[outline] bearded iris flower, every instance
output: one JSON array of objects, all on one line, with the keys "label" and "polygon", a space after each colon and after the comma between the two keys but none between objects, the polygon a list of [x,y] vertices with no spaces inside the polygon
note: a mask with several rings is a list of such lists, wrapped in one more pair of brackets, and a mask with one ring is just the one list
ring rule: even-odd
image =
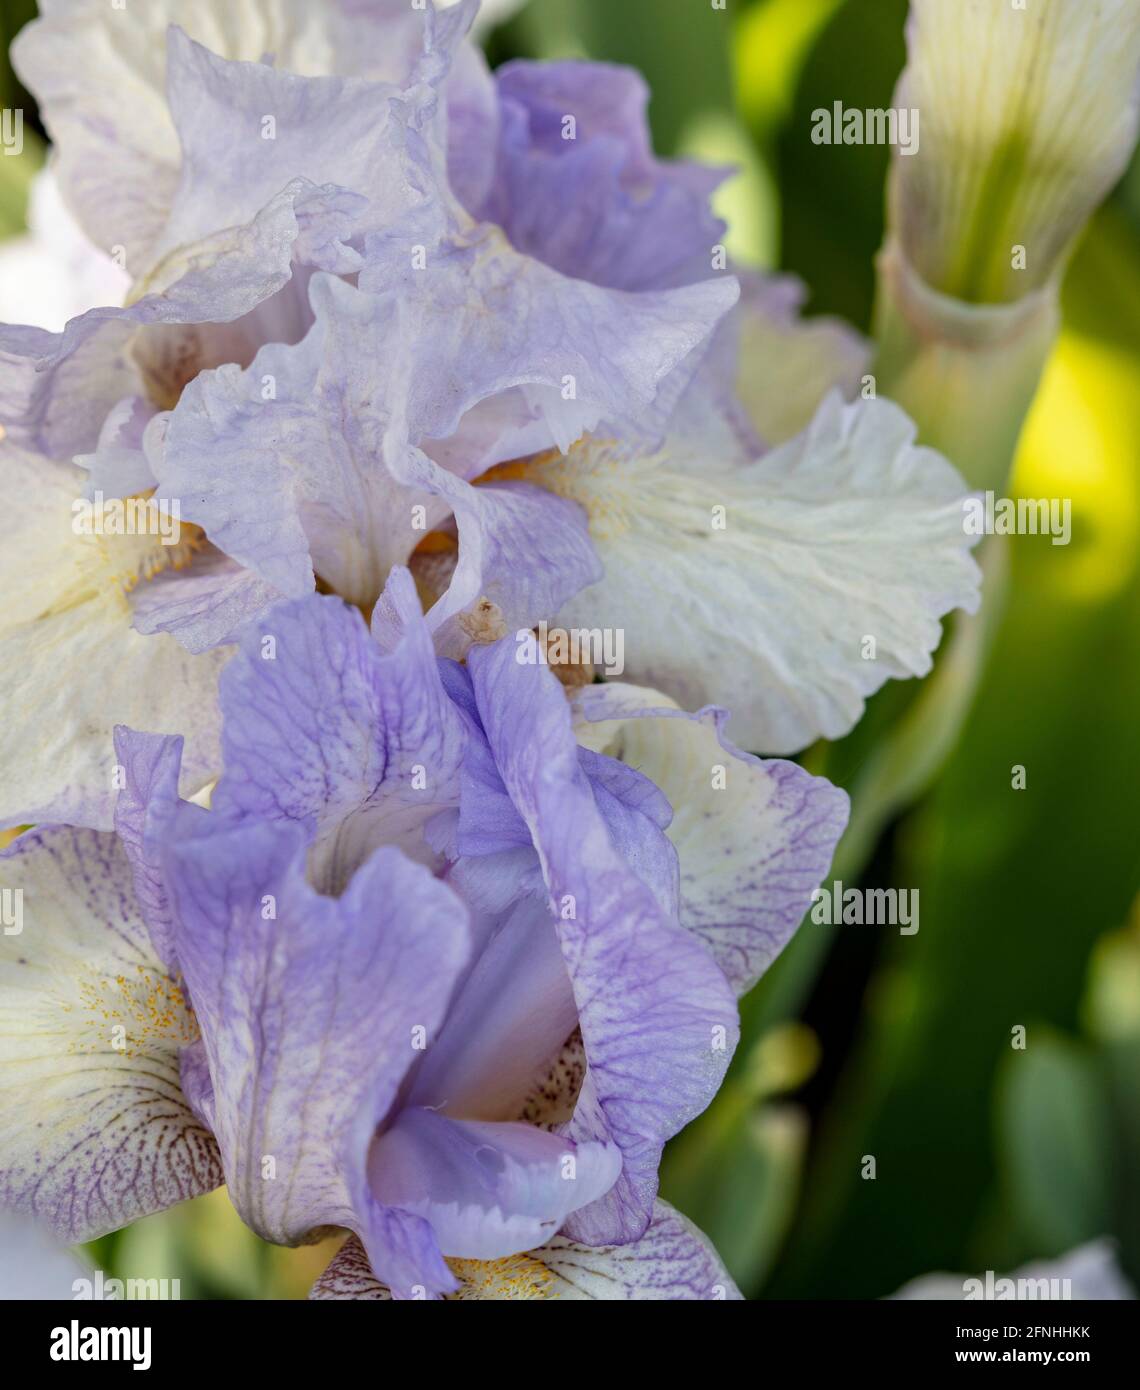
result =
[{"label": "bearded iris flower", "polygon": [[[210,7],[169,7],[221,56],[150,14],[125,37],[123,15],[98,5],[49,15],[22,35],[15,56],[57,139],[62,190],[99,243],[122,246],[134,281],[128,308],[91,310],[60,333],[7,329],[0,405],[8,436],[48,484],[27,493],[25,543],[40,559],[6,630],[21,667],[83,704],[83,739],[62,742],[15,718],[4,735],[26,766],[29,786],[0,810],[8,825],[49,818],[109,827],[112,787],[105,751],[115,721],[185,731],[187,794],[217,775],[216,650],[271,602],[322,587],[370,610],[394,564],[411,564],[421,579],[440,653],[462,657],[475,604],[493,602],[508,629],[558,617],[620,627],[665,582],[682,627],[642,633],[630,673],[689,705],[731,695],[739,739],[781,753],[851,726],[867,694],[889,677],[925,672],[944,611],[976,604],[976,574],[954,516],[955,479],[942,463],[914,452],[898,415],[876,401],[824,412],[788,454],[765,455],[752,419],[765,420],[762,350],[795,336],[785,294],[755,294],[729,324],[737,281],[713,266],[723,229],[707,208],[719,172],[656,161],[646,138],[644,85],[625,70],[588,64],[512,64],[492,78],[464,36],[473,4],[424,17],[405,6],[247,9],[234,28]],[[179,507],[195,543],[136,568],[119,544],[76,593],[77,548],[61,532],[61,505],[70,492],[134,495],[153,492]],[[797,425],[833,382],[850,391],[856,346],[837,329],[806,331],[819,350]],[[59,65],[76,42],[105,54],[107,64]],[[564,140],[560,112],[575,109],[575,140]],[[724,683],[704,677],[713,651]],[[575,216],[554,215],[573,189]],[[881,645],[873,660],[862,651],[868,633]],[[143,111],[156,134],[140,142]]]},{"label": "bearded iris flower", "polygon": [[[27,648],[17,666],[86,693],[85,729],[109,731],[118,716],[186,730],[190,736],[186,791],[202,785],[216,767],[215,728],[197,729],[190,712],[211,710],[218,662],[185,659],[227,640],[244,619],[277,597],[314,585],[308,554],[295,556],[303,578],[265,579],[244,545],[219,546],[209,533],[195,560],[124,596],[117,559],[93,587],[99,609],[68,603],[74,555],[61,536],[60,500],[81,485],[69,462],[79,456],[90,470],[89,488],[113,497],[155,487],[168,410],[204,366],[248,362],[262,343],[305,341],[311,358],[323,337],[308,297],[310,275],[346,275],[359,273],[365,236],[403,216],[463,215],[440,161],[457,163],[464,188],[467,101],[486,95],[475,49],[459,44],[474,7],[468,4],[435,23],[399,4],[374,20],[332,5],[318,21],[307,8],[249,12],[234,31],[217,7],[175,7],[165,19],[184,18],[239,59],[275,52],[283,67],[221,59],[149,15],[123,44],[127,18],[100,5],[47,18],[27,31],[15,54],[59,140],[62,190],[101,245],[122,245],[136,282],[127,309],[94,309],[57,334],[14,328],[0,336],[0,413],[10,442],[30,452],[50,486],[31,490],[23,528],[28,549],[39,554],[34,592],[7,629],[11,645]],[[303,445],[320,451],[321,474],[289,481],[312,535],[280,534],[277,576],[301,546],[331,570],[322,580],[358,602],[375,601],[390,563],[408,558],[420,540],[413,505],[433,524],[459,505],[467,522],[491,531],[472,538],[462,577],[477,588],[494,588],[494,560],[540,524],[516,489],[472,496],[456,463],[432,472],[433,490],[411,487],[384,469],[375,429],[321,441],[314,421]],[[519,361],[546,336],[545,364],[519,368],[552,411],[567,371],[581,378],[581,410],[636,414],[652,404],[661,383],[706,335],[736,293],[729,280],[629,297],[580,284],[510,251],[503,274],[536,315]],[[19,803],[0,808],[6,822],[59,817],[106,827],[110,816],[110,779],[91,742],[63,749],[14,720],[9,751],[22,750],[30,784]],[[564,507],[546,514],[566,538],[547,566],[560,571],[556,599],[590,573]],[[320,67],[343,72],[363,52],[384,53],[384,71],[366,76],[303,76],[285,69],[301,50]],[[181,510],[185,521],[208,520],[225,540],[242,518],[217,519],[209,488],[196,478]],[[77,41],[114,58],[105,65],[60,68],[60,53]],[[74,669],[42,655],[45,644],[67,660],[99,626]],[[156,108],[169,135],[138,143]],[[600,326],[610,320],[614,359],[597,352]],[[429,134],[444,120],[437,89],[449,79],[447,130]],[[280,411],[263,416],[266,443],[278,439]],[[334,401],[352,382],[331,380],[316,396]],[[433,428],[448,403],[443,392],[421,422]],[[391,306],[367,301],[356,316],[391,312]],[[288,447],[274,451],[279,472],[292,463]],[[92,678],[100,651],[108,653],[103,681]],[[273,112],[272,139],[264,139],[261,112]],[[499,382],[469,384],[472,401]],[[166,45],[169,115],[161,98]],[[91,187],[89,169],[115,175]],[[247,498],[260,480],[252,473],[241,485]],[[273,517],[262,516],[262,533],[273,535]]]},{"label": "bearded iris flower", "polygon": [[[320,568],[305,510],[318,497],[326,534],[315,541],[341,556],[370,549],[372,579],[355,601],[374,601],[391,538],[369,522],[363,458],[384,457],[379,486],[398,484],[448,501],[459,531],[456,564],[430,615],[441,651],[461,657],[468,639],[459,620],[482,597],[496,604],[510,628],[553,614],[568,626],[625,628],[633,640],[631,673],[689,705],[727,693],[743,741],[768,751],[793,752],[820,734],[843,734],[859,716],[863,698],[890,677],[925,673],[945,611],[976,606],[978,574],[960,525],[962,485],[946,462],[916,448],[906,419],[886,402],[860,401],[843,411],[829,398],[798,439],[767,453],[731,383],[763,369],[741,355],[765,341],[748,329],[757,305],[696,354],[690,348],[651,404],[635,410],[606,386],[624,370],[604,315],[585,307],[601,284],[630,283],[642,302],[659,296],[641,289],[656,246],[629,260],[601,255],[613,231],[599,213],[578,240],[557,220],[528,221],[514,233],[541,262],[523,262],[499,230],[454,208],[431,239],[420,212],[367,239],[356,288],[316,278],[310,291],[319,325],[298,345],[266,348],[246,371],[203,372],[170,416],[160,473],[160,496],[207,495],[200,522],[221,548],[288,592],[311,583],[305,560]],[[609,128],[568,155],[551,152],[551,112],[571,83],[561,66],[523,79],[513,67],[499,82],[511,96],[502,107],[520,125],[522,98],[532,142],[518,172],[517,135],[500,156],[497,214],[512,233],[511,197],[547,178],[592,179],[617,189],[609,202],[623,209],[623,247],[648,235],[618,176],[641,158],[640,126]],[[622,74],[582,80],[582,131],[596,86],[609,93],[606,119],[641,113]],[[669,279],[692,276],[711,229],[674,220],[687,237],[660,272]],[[573,300],[562,295],[553,321],[536,312],[549,264],[574,269]],[[552,328],[585,313],[602,354],[600,372]],[[260,476],[279,499],[275,526],[237,479]],[[438,451],[484,481],[467,490],[423,446],[442,439]],[[357,518],[327,517],[327,498],[363,496]],[[658,627],[646,599],[668,593],[670,622]],[[269,375],[278,386],[272,409],[265,411],[256,388]],[[728,282],[707,278],[687,287],[710,296]],[[385,343],[405,345],[399,361],[385,361]],[[658,313],[658,343],[677,331]],[[867,633],[877,640],[873,660],[860,646]],[[840,356],[836,375],[849,381],[849,358]],[[528,552],[538,552],[525,567],[506,560]],[[342,392],[351,404],[351,430],[345,428]],[[262,555],[279,533],[291,542]],[[556,448],[535,450],[545,430]],[[315,429],[323,448],[303,447]],[[675,181],[655,186],[680,198]]]},{"label": "bearded iris flower", "polygon": [[[594,1286],[659,1297],[733,1297],[731,1282],[684,1220],[654,1201],[660,1147],[715,1093],[736,1038],[734,990],[748,987],[792,932],[846,822],[846,797],[792,764],[759,762],[717,741],[715,713],[695,722],[619,685],[599,705],[582,695],[580,745],[562,687],[547,669],[519,664],[512,638],[471,650],[466,666],[437,662],[409,573],[395,570],[369,633],[356,610],[319,595],[280,605],[248,633],[222,680],[225,770],[208,811],[177,799],[179,740],[119,731],[116,748],[126,774],[113,833],[59,827],[23,835],[4,856],[12,880],[28,884],[28,941],[4,941],[5,1036],[21,1038],[0,1092],[10,1143],[0,1194],[68,1241],[91,1235],[224,1180],[241,1215],[266,1238],[292,1244],[331,1225],[347,1226],[360,1240],[345,1250],[318,1288],[322,1297],[356,1273],[400,1295],[557,1296],[577,1245],[618,1248],[584,1257]],[[689,803],[672,827],[670,802],[644,774],[589,747],[628,726],[643,755]],[[702,792],[709,738],[731,766],[731,797]],[[53,1075],[52,1125],[31,1095]],[[108,1026],[123,1028],[121,1049],[101,1041]]]},{"label": "bearded iris flower", "polygon": [[[153,164],[178,137],[161,97],[165,23],[156,34],[132,28],[120,62],[81,65],[92,87],[59,87],[58,53],[77,38],[107,56],[116,54],[134,17],[93,6],[84,13],[50,14],[24,36],[16,56],[27,53],[29,81],[43,80],[45,113],[57,128],[61,187],[84,225],[105,248],[121,244],[136,285],[127,309],[93,309],[56,335],[30,329],[8,329],[3,338],[2,411],[8,439],[28,450],[27,468],[45,479],[38,489],[8,471],[8,487],[28,497],[22,540],[36,559],[35,574],[5,574],[5,588],[18,581],[28,590],[27,605],[9,614],[5,638],[21,659],[8,665],[36,673],[53,689],[84,689],[83,739],[74,747],[24,726],[13,730],[12,758],[24,749],[26,807],[3,806],[5,821],[60,818],[103,826],[110,824],[111,784],[104,758],[110,728],[118,717],[180,729],[190,737],[189,791],[205,782],[218,763],[210,727],[198,733],[194,711],[209,711],[216,684],[218,659],[194,660],[168,635],[144,641],[135,608],[148,585],[124,585],[117,553],[75,602],[75,544],[68,544],[62,501],[83,487],[69,460],[86,455],[93,487],[112,497],[154,486],[146,456],[157,409],[171,405],[201,363],[249,356],[264,337],[303,332],[305,304],[292,277],[294,256],[301,276],[310,263],[342,264],[344,254],[315,234],[323,248],[305,242],[325,214],[336,221],[339,192],[320,192],[306,175],[305,157],[322,154],[314,140],[290,154],[268,141],[262,168],[273,194],[264,205],[255,186],[244,209],[195,184],[195,145],[187,132],[184,193]],[[183,605],[225,614],[244,599],[243,577],[217,551],[208,548],[184,574],[192,586],[178,591]],[[169,73],[172,112],[194,111],[203,96],[184,57]],[[121,115],[124,92],[137,99],[125,120],[106,118],[108,97]],[[91,187],[87,172],[91,167],[120,175]],[[203,207],[218,215],[211,228],[195,220]],[[380,91],[373,114],[382,114],[390,88]],[[147,40],[159,37],[157,71]],[[83,142],[93,131],[100,146],[97,155]],[[203,148],[197,156],[208,168],[213,153]],[[158,105],[161,121],[145,118]],[[139,156],[139,140],[154,158]]]},{"label": "bearded iris flower", "polygon": [[[925,674],[947,613],[979,603],[959,475],[867,381],[868,346],[840,324],[799,322],[800,287],[729,268],[710,200],[723,172],[653,155],[641,79],[611,65],[512,63],[492,75],[466,36],[477,0],[425,15],[396,0],[370,5],[165,0],[142,15],[58,0],[20,38],[15,57],[54,137],[61,190],[92,239],[122,260],[133,282],[125,306],[91,309],[58,332],[0,329],[1,462],[19,541],[4,552],[7,719],[0,754],[21,771],[0,802],[0,825],[36,824],[0,856],[5,886],[23,892],[28,930],[0,943],[2,1202],[74,1243],[225,1183],[241,1217],[265,1239],[292,1246],[339,1227],[351,1233],[314,1297],[737,1297],[708,1242],[656,1197],[661,1150],[716,1094],[737,1038],[736,996],[754,985],[796,929],[846,824],[846,796],[798,767],[739,751],[786,754],[847,731],[885,680]],[[625,632],[629,678],[566,692],[547,670],[520,662],[518,640],[543,622]],[[179,509],[181,537],[74,533],[71,503],[98,493]]]}]

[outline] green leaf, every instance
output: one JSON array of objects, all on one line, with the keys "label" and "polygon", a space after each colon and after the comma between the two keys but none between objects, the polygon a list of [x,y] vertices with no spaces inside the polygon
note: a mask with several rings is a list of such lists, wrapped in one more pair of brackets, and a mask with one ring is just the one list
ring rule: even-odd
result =
[{"label": "green leaf", "polygon": [[1030,1026],[1025,1051],[1011,1050],[999,1080],[999,1134],[1004,1192],[1028,1245],[1043,1256],[1057,1256],[1112,1229],[1113,1142],[1111,1121],[1102,1077],[1094,1056],[1072,1042]]},{"label": "green leaf", "polygon": [[1121,1263],[1134,1286],[1140,1287],[1140,1187],[1135,1178],[1140,1171],[1140,1038],[1116,1039],[1104,1048],[1103,1053],[1108,1076],[1117,1147],[1116,1171],[1118,1176],[1112,1233],[1119,1239]]},{"label": "green leaf", "polygon": [[27,95],[16,77],[11,65],[9,53],[11,43],[22,27],[36,16],[37,9],[36,0],[5,0],[0,7],[0,107],[16,108],[28,105]]},{"label": "green leaf", "polygon": [[869,326],[874,288],[873,262],[883,239],[883,195],[890,151],[880,145],[824,146],[811,143],[812,112],[841,100],[845,108],[871,109],[888,108],[905,59],[904,30],[908,0],[847,0],[825,29],[808,60],[779,147],[779,181],[783,199],[782,247],[784,267],[797,273],[812,287],[811,311],[837,313],[863,329]]}]

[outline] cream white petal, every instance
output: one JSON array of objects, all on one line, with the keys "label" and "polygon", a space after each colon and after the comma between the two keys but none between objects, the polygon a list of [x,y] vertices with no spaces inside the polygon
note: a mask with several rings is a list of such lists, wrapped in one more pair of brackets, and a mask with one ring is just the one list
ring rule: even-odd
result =
[{"label": "cream white petal", "polygon": [[218,1185],[220,1170],[213,1142],[187,1107],[180,1086],[180,1051],[197,1038],[197,1027],[179,989],[155,956],[135,902],[129,864],[119,840],[112,834],[59,827],[27,832],[0,856],[4,926],[0,946],[0,1204],[33,1218],[65,1243],[86,1240]]},{"label": "cream white petal", "polygon": [[847,794],[795,764],[781,760],[763,760],[741,752],[722,736],[725,712],[711,707],[689,716],[661,693],[613,681],[584,688],[575,699],[575,732],[580,744],[623,762],[647,776],[666,795],[674,814],[666,832],[677,850],[680,869],[680,922],[703,939],[738,993],[746,993],[784,947],[810,906],[812,892],[825,876],[848,815]]},{"label": "cream white petal", "polygon": [[0,471],[0,496],[14,539],[0,548],[0,637],[6,657],[0,668],[0,698],[6,714],[0,726],[0,761],[8,770],[0,800],[0,827],[49,821],[110,828],[116,787],[116,766],[111,731],[120,722],[146,731],[186,734],[188,755],[181,787],[189,795],[216,774],[221,762],[215,694],[217,677],[229,653],[221,649],[191,656],[170,634],[145,636],[133,630],[130,592],[148,574],[192,559],[191,543],[167,547],[154,535],[75,534],[72,504],[84,494],[83,470],[5,453]]},{"label": "cream white petal", "polygon": [[40,18],[27,25],[13,45],[13,61],[25,85],[34,93],[53,141],[56,166],[64,196],[88,236],[105,251],[121,245],[129,268],[147,264],[175,199],[183,157],[167,98],[168,31],[172,25],[222,59],[260,63],[303,76],[363,76],[388,83],[405,81],[424,44],[424,7],[397,0],[367,6],[346,0],[147,0],[116,6],[108,0],[44,0]]},{"label": "cream white petal", "polygon": [[800,313],[807,289],[792,276],[767,277],[741,275],[741,299],[729,323],[738,334],[735,391],[759,437],[770,445],[782,443],[806,428],[827,393],[837,388],[847,400],[855,396],[871,360],[870,344],[841,320],[825,316],[805,318]]},{"label": "cream white petal", "polygon": [[181,153],[166,99],[167,28],[173,23],[222,57],[255,62],[272,53],[278,66],[309,75],[333,71],[334,54],[322,8],[302,0],[165,0],[116,7],[104,0],[42,4],[43,17],[26,26],[13,46],[13,61],[24,83],[35,94],[54,143],[57,174],[66,200],[89,236],[103,250],[124,246],[129,267],[141,263],[164,225],[178,181]]},{"label": "cream white petal", "polygon": [[977,540],[964,534],[964,484],[939,454],[915,445],[913,424],[887,400],[868,400],[846,406],[834,395],[824,403],[806,432],[745,467],[725,468],[691,448],[644,457],[617,446],[585,440],[565,456],[545,455],[516,470],[519,475],[581,503],[606,576],[565,605],[557,620],[564,628],[619,628],[624,634],[625,676],[662,690],[687,709],[715,703],[732,711],[729,734],[743,748],[768,753],[793,753],[819,736],[840,737],[860,718],[866,698],[889,679],[927,674],[941,633],[940,618],[954,608],[976,609],[981,575],[968,550]]}]

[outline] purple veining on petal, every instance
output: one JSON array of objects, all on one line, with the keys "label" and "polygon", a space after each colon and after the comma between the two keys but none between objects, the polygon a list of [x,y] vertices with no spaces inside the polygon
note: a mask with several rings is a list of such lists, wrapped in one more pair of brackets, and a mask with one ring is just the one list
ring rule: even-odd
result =
[{"label": "purple veining on petal", "polygon": [[310,871],[326,889],[339,889],[376,844],[398,844],[413,857],[428,859],[422,836],[423,824],[442,807],[456,802],[465,739],[461,720],[444,692],[432,645],[408,572],[398,569],[389,580],[388,602],[414,614],[391,653],[382,653],[357,612],[336,598],[315,596],[270,608],[247,630],[221,681],[224,771],[213,801],[219,815],[288,819],[304,825],[312,838]]},{"label": "purple veining on petal", "polygon": [[[711,706],[691,714],[677,708],[654,707],[654,692],[616,684],[587,687],[576,696],[576,711],[587,723],[581,735],[606,748],[610,737],[626,757],[662,781],[662,794],[672,798],[677,813],[668,831],[680,857],[680,923],[704,940],[723,971],[741,994],[750,989],[792,937],[810,905],[812,892],[824,878],[848,820],[849,802],[845,792],[788,761],[758,758],[737,748],[725,735],[728,712]],[[712,788],[709,769],[724,768],[723,786]]]},{"label": "purple veining on petal", "polygon": [[373,1134],[395,1104],[401,1084],[418,1059],[417,1036],[436,1034],[469,949],[465,912],[451,890],[392,848],[380,849],[361,867],[339,900],[319,895],[304,881],[305,836],[297,824],[256,822],[235,828],[221,823],[169,838],[164,866],[179,921],[177,949],[201,1025],[212,1084],[214,1122],[231,1198],[246,1221],[268,1239],[295,1244],[321,1225],[346,1225],[362,1236],[377,1274],[406,1293],[418,1282],[440,1293],[453,1285],[424,1222],[379,1203],[369,1192],[365,1163]]},{"label": "purple veining on petal", "polygon": [[707,1105],[718,1087],[737,1037],[736,1011],[727,982],[704,949],[663,912],[659,903],[616,852],[580,762],[562,689],[546,669],[518,665],[512,641],[473,650],[469,658],[480,715],[500,776],[532,833],[541,861],[576,999],[590,1067],[568,1132],[577,1140],[611,1138],[623,1151],[623,1175],[605,1198],[571,1218],[567,1229],[592,1242],[635,1239],[649,1222],[662,1144]]},{"label": "purple veining on petal", "polygon": [[56,826],[29,831],[0,853],[0,880],[23,891],[24,932],[0,935],[0,1032],[6,1040],[5,1062],[0,1072],[0,1126],[5,1134],[0,1174],[0,1204],[32,1215],[66,1243],[88,1240],[218,1186],[222,1175],[214,1142],[187,1107],[179,1086],[179,1053],[197,1034],[180,988],[155,955],[135,894],[128,852],[114,834]]},{"label": "purple veining on petal", "polygon": [[[709,197],[728,171],[658,161],[652,156],[646,114],[649,92],[642,78],[633,70],[600,63],[512,61],[494,74],[500,103],[500,137],[494,185],[476,214],[503,227],[515,247],[568,275],[612,288],[634,291],[669,288],[711,277],[713,249],[723,241],[725,225],[710,212]],[[573,139],[566,138],[568,118],[574,120]]]}]

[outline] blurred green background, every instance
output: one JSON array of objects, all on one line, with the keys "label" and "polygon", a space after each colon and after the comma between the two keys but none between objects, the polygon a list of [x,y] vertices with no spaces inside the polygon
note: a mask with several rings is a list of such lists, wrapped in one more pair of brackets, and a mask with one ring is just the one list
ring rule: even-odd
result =
[{"label": "blurred green background", "polygon": [[[1073,498],[1073,544],[1054,548],[1045,537],[1008,537],[1009,596],[986,632],[987,666],[947,762],[917,803],[889,816],[866,845],[840,847],[845,884],[919,889],[922,929],[908,938],[889,928],[804,926],[785,955],[743,1004],[744,1036],[728,1083],[710,1110],[668,1150],[662,1192],[706,1229],[748,1297],[880,1297],[928,1270],[1002,1271],[1106,1233],[1116,1238],[1125,1270],[1140,1287],[1140,791],[1140,161],[1136,163],[1082,240],[1064,285],[1064,327],[1020,442],[1012,494]],[[720,197],[732,254],[747,263],[797,272],[811,287],[810,313],[838,313],[869,331],[888,153],[882,146],[812,146],[810,112],[818,106],[887,107],[904,59],[905,0],[729,0],[723,12],[707,0],[531,0],[485,35],[490,58],[581,56],[635,64],[650,80],[656,149],[740,166]],[[122,1275],[178,1268],[184,1297],[302,1297],[330,1250],[280,1251],[260,1244],[216,1194],[96,1243],[100,1267]],[[889,690],[873,701],[866,724],[837,749],[813,750],[806,760],[851,787],[867,767],[869,747],[898,719],[899,697]],[[30,137],[22,159],[0,158],[0,236],[21,233],[28,180],[43,154]],[[7,0],[0,7],[4,48],[35,6]],[[30,133],[34,106],[4,69],[2,105],[24,107]],[[1015,764],[1027,770],[1024,791],[1010,786]],[[1010,1045],[1016,1027],[1027,1030],[1024,1051]]]}]

